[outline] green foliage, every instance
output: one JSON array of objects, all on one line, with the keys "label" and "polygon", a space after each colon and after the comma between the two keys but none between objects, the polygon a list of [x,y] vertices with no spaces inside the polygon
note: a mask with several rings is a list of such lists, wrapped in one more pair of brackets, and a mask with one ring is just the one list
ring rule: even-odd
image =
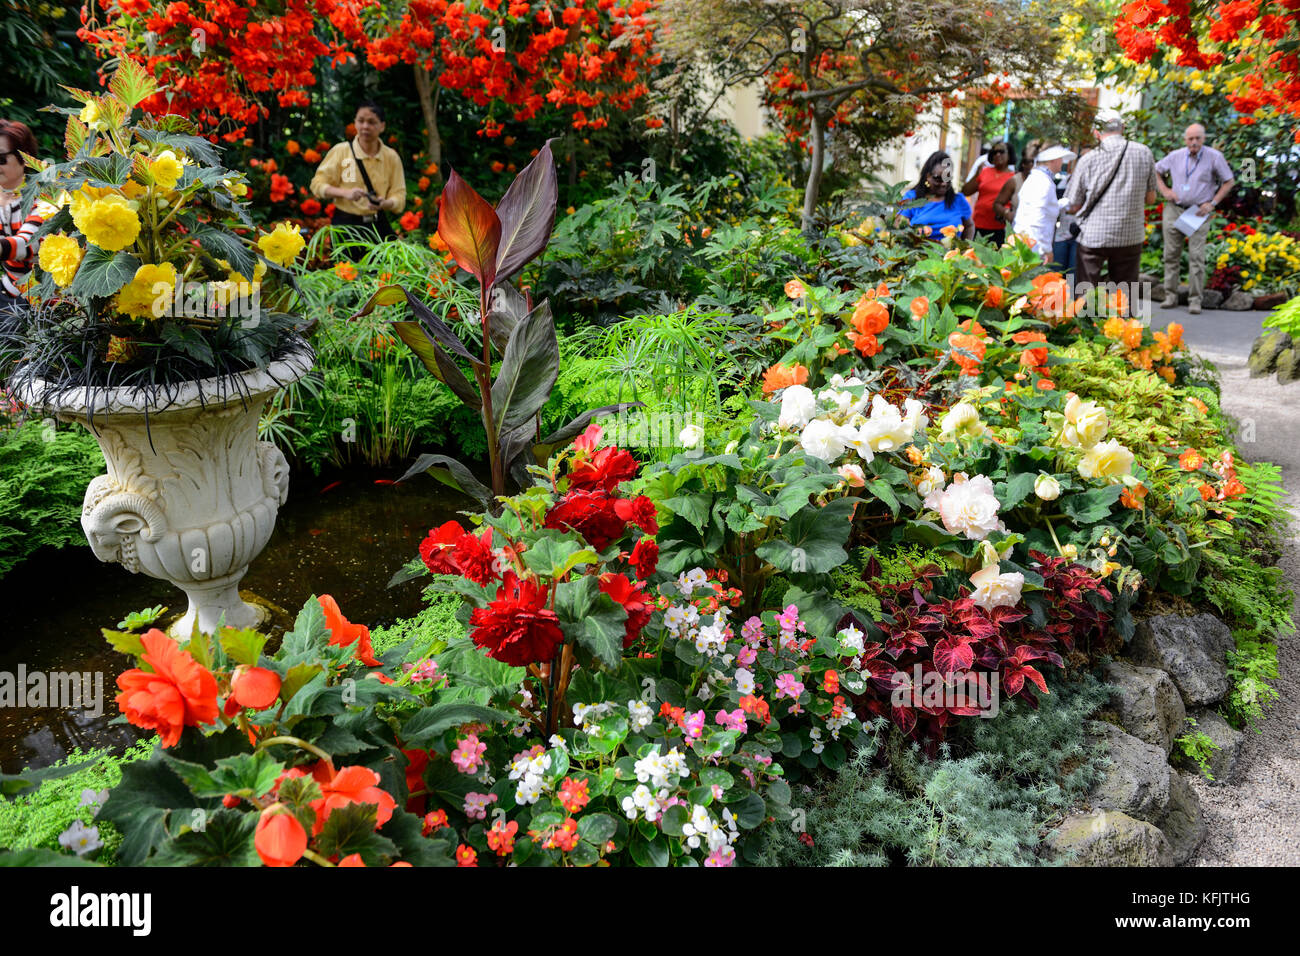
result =
[{"label": "green foliage", "polygon": [[0,577],[42,546],[59,547],[86,543],[79,524],[82,500],[90,480],[104,469],[103,457],[93,437],[79,426],[56,429],[53,423],[32,419],[17,428],[0,430]]},{"label": "green foliage", "polygon": [[1174,745],[1184,757],[1196,765],[1198,771],[1208,780],[1213,781],[1214,777],[1210,768],[1210,761],[1214,753],[1220,749],[1207,734],[1197,729],[1197,721],[1189,716],[1186,720],[1191,729],[1174,740]]},{"label": "green foliage", "polygon": [[[951,752],[931,761],[895,736],[886,737],[878,720],[868,746],[862,747],[844,767],[809,788],[797,788],[791,810],[805,809],[805,827],[814,844],[807,847],[788,826],[766,829],[763,846],[749,861],[762,865],[883,866],[901,863],[930,866],[997,866],[1037,864],[1038,833],[1046,825],[1068,812],[1100,777],[1104,754],[1086,736],[1087,717],[1106,701],[1105,686],[1087,674],[1078,682],[1055,682],[1037,712],[1015,702],[1006,703],[997,718],[959,724],[970,729],[965,739],[954,739]],[[885,770],[878,765],[882,748],[890,763]]]},{"label": "green foliage", "polygon": [[1295,338],[1300,338],[1300,296],[1291,299],[1273,311],[1265,320],[1263,324],[1265,328],[1271,328],[1280,330]]},{"label": "green foliage", "polygon": [[1256,727],[1265,715],[1266,708],[1279,699],[1279,692],[1266,681],[1278,679],[1277,645],[1269,641],[1251,639],[1233,631],[1238,646],[1236,652],[1228,652],[1228,676],[1232,686],[1224,704],[1227,719],[1239,728]]},{"label": "green foliage", "polygon": [[122,834],[111,822],[95,820],[96,807],[81,803],[84,790],[99,791],[117,786],[122,776],[122,768],[131,763],[149,759],[157,740],[151,738],[132,745],[120,756],[105,750],[82,751],[77,748],[53,766],[66,767],[85,762],[85,767],[63,776],[43,782],[38,789],[7,801],[0,800],[0,849],[17,850],[39,848],[62,851],[57,838],[77,819],[89,826],[97,826],[104,845],[98,857],[101,862],[113,860],[122,841]]},{"label": "green foliage", "polygon": [[371,634],[374,653],[379,657],[400,645],[411,642],[411,649],[406,659],[412,660],[441,652],[456,639],[463,637],[465,630],[464,624],[456,617],[463,603],[458,596],[447,594],[430,594],[428,605],[413,617],[400,620],[389,626],[375,628]]},{"label": "green foliage", "polygon": [[[905,544],[894,548],[859,548],[850,560],[832,571],[833,593],[835,598],[850,608],[865,612],[875,620],[881,612],[880,601],[876,594],[876,585],[892,585],[915,579],[917,569],[933,564],[945,569],[958,566],[950,555],[938,550],[925,549],[918,545]],[[871,581],[865,580],[863,570],[873,558],[878,564],[881,572]]]}]

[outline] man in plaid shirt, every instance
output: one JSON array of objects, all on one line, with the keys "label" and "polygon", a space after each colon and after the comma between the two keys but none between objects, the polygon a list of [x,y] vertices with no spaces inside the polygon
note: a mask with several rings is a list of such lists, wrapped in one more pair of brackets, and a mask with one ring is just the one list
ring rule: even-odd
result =
[{"label": "man in plaid shirt", "polygon": [[1098,111],[1093,127],[1100,146],[1080,159],[1066,194],[1067,212],[1081,213],[1076,283],[1101,284],[1103,265],[1107,271],[1106,282],[1137,284],[1139,276],[1140,257],[1145,238],[1144,207],[1155,202],[1158,187],[1154,159],[1149,147],[1123,138],[1123,119],[1113,110]]}]

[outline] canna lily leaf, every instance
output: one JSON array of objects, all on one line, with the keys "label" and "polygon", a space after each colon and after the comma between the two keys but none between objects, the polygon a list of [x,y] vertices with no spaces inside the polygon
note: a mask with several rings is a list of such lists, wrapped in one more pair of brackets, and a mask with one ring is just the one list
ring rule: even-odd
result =
[{"label": "canna lily leaf", "polygon": [[530,422],[549,398],[559,372],[559,348],[549,303],[544,301],[516,326],[505,349],[497,379],[493,384],[491,392],[493,412],[499,432],[504,434]]},{"label": "canna lily leaf", "polygon": [[472,385],[460,370],[454,361],[429,333],[425,327],[414,321],[396,321],[391,324],[395,333],[416,355],[434,377],[445,384],[467,405],[476,410],[481,409],[481,400]]},{"label": "canna lily leaf", "polygon": [[496,276],[503,279],[512,275],[545,249],[553,228],[558,194],[554,160],[548,140],[535,157],[515,178],[498,204],[496,212],[501,224],[500,242],[495,263]]},{"label": "canna lily leaf", "polygon": [[502,224],[496,210],[452,169],[447,183],[438,199],[438,235],[445,243],[459,266],[477,277],[483,286],[489,287],[494,284],[497,274],[497,257],[502,234]]}]

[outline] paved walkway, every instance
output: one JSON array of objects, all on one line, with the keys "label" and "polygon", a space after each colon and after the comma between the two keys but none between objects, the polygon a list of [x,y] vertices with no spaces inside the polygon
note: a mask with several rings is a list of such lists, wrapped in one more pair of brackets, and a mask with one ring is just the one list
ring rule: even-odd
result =
[{"label": "paved walkway", "polygon": [[[1299,865],[1300,861],[1300,637],[1282,638],[1279,648],[1279,679],[1273,682],[1281,694],[1256,732],[1247,733],[1238,786],[1213,786],[1198,777],[1191,782],[1200,799],[1208,834],[1191,866]],[[1236,442],[1244,459],[1272,461],[1280,466],[1293,520],[1300,521],[1300,382],[1279,386],[1274,377],[1250,379],[1245,362],[1252,342],[1267,312],[1214,312],[1190,317],[1183,308],[1155,311],[1152,325],[1163,327],[1162,317],[1174,317],[1185,325],[1187,340],[1221,372],[1221,403],[1224,410],[1244,424]],[[1300,596],[1300,524],[1293,524],[1286,539],[1280,564],[1292,589]],[[1300,598],[1292,614],[1300,622]]]}]

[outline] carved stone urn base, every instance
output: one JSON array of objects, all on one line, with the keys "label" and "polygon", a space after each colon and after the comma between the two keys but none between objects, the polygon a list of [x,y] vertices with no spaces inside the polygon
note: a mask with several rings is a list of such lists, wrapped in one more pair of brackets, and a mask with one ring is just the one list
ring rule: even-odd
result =
[{"label": "carved stone urn base", "polygon": [[255,627],[266,619],[266,611],[241,599],[238,586],[252,560],[263,550],[272,534],[279,508],[287,498],[289,471],[284,455],[272,443],[257,440],[258,422],[268,400],[279,388],[301,378],[310,368],[315,355],[307,347],[265,368],[227,377],[180,384],[168,395],[151,396],[125,388],[91,390],[92,407],[87,407],[85,388],[53,392],[40,380],[18,384],[18,397],[37,411],[81,424],[95,436],[105,456],[107,473],[92,480],[84,497],[81,524],[93,551],[101,561],[119,563],[129,571],[170,581],[188,595],[188,610],[168,631],[174,638],[189,638],[196,623],[204,633],[214,633],[220,624],[240,628]]}]

